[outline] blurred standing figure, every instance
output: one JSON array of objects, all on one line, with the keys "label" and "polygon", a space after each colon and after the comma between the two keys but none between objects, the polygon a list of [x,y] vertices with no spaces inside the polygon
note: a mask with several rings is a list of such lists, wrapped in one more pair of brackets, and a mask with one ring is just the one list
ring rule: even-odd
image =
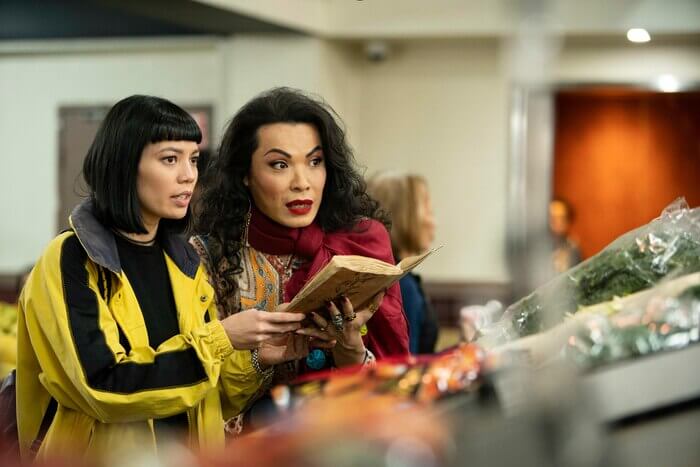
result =
[{"label": "blurred standing figure", "polygon": [[569,231],[572,218],[572,212],[570,206],[565,201],[555,199],[550,202],[549,207],[549,220],[550,230],[552,234],[552,264],[555,273],[560,273],[569,269],[581,261],[580,251],[577,244],[569,235]]},{"label": "blurred standing figure", "polygon": [[[402,258],[423,253],[429,249],[434,239],[435,223],[427,183],[422,176],[395,172],[383,172],[376,175],[370,179],[368,186],[369,193],[391,217],[392,224],[391,233],[392,246],[397,262]],[[422,287],[421,278],[413,273],[408,273],[400,282],[404,310],[409,324],[409,347],[411,352],[421,354],[434,352],[438,334],[437,320]]]}]

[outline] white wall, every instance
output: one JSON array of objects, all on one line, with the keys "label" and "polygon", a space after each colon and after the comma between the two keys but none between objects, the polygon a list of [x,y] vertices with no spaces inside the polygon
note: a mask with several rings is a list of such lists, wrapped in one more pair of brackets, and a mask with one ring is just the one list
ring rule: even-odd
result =
[{"label": "white wall", "polygon": [[591,82],[616,82],[652,85],[661,74],[673,74],[681,83],[692,84],[700,84],[700,43],[696,42],[657,45],[651,44],[637,45],[619,41],[615,44],[607,45],[565,44],[562,53],[553,65],[551,73],[553,81],[561,83],[586,81]]},{"label": "white wall", "polygon": [[[507,52],[495,40],[479,41],[465,39],[397,42],[387,61],[376,64],[365,61],[359,43],[326,41],[312,38],[242,36],[231,39],[185,42],[156,51],[151,47],[95,52],[79,50],[49,54],[0,52],[0,139],[3,143],[4,194],[0,209],[0,273],[12,273],[34,260],[54,234],[56,209],[57,113],[60,105],[107,104],[134,92],[159,94],[181,104],[209,103],[215,105],[215,137],[224,123],[248,98],[275,85],[288,85],[321,94],[343,117],[358,159],[370,175],[380,169],[395,168],[422,173],[430,184],[438,225],[436,243],[446,247],[422,267],[425,277],[434,280],[508,281],[504,255],[509,107],[513,68],[506,63]],[[674,73],[683,81],[700,83],[700,45],[630,45],[595,42],[566,45],[540,75],[553,82],[649,82],[660,73]]]},{"label": "white wall", "polygon": [[402,39],[417,38],[465,38],[492,37],[512,34],[518,29],[521,18],[543,14],[545,28],[567,34],[623,34],[629,27],[644,27],[656,34],[697,33],[700,22],[700,3],[696,0],[590,0],[583,2],[575,0],[429,0],[395,0],[367,1],[335,0],[197,0],[200,2],[306,32],[317,37],[341,39],[392,38]]},{"label": "white wall", "polygon": [[224,109],[229,117],[250,99],[261,92],[276,86],[286,86],[304,89],[310,92],[320,93],[321,80],[319,71],[320,65],[321,43],[319,39],[283,35],[257,36],[240,35],[220,43],[220,50],[224,57],[226,94],[224,102]]},{"label": "white wall", "polygon": [[273,87],[282,86],[298,88],[321,97],[329,103],[341,116],[349,128],[349,135],[355,144],[359,132],[353,131],[357,125],[358,105],[357,96],[359,91],[358,58],[353,47],[314,38],[270,35],[266,36],[241,35],[222,42],[219,47],[224,60],[225,98],[223,102],[223,111],[229,119],[240,107],[257,94]]},{"label": "white wall", "polygon": [[121,98],[136,93],[156,94],[184,105],[218,102],[222,87],[220,62],[214,48],[197,44],[189,48],[183,45],[174,50],[156,52],[150,49],[106,52],[78,52],[45,55],[33,53],[0,55],[0,139],[2,143],[3,200],[0,204],[0,272],[13,273],[32,263],[55,233],[57,208],[58,108],[64,105],[110,104]]},{"label": "white wall", "polygon": [[217,142],[224,125],[237,109],[253,96],[271,87],[285,85],[300,88],[326,96],[323,88],[329,81],[327,67],[322,64],[324,45],[317,39],[284,36],[250,37],[242,36],[231,39],[182,39],[107,41],[84,41],[1,44],[0,53],[0,140],[4,142],[2,157],[5,179],[0,215],[4,225],[0,232],[0,274],[17,272],[35,260],[55,233],[57,208],[58,108],[67,105],[109,105],[130,94],[141,93],[159,95],[182,105],[208,104],[214,107],[213,137]]},{"label": "white wall", "polygon": [[501,75],[499,61],[499,48],[497,42],[430,41],[407,43],[399,46],[385,62],[375,64],[364,62],[361,75],[359,160],[368,166],[370,174],[380,169],[396,169],[423,174],[429,182],[437,222],[436,245],[444,245],[443,249],[421,267],[422,274],[432,279],[449,280],[488,280],[503,281],[507,279],[504,255],[507,143],[507,83]]}]

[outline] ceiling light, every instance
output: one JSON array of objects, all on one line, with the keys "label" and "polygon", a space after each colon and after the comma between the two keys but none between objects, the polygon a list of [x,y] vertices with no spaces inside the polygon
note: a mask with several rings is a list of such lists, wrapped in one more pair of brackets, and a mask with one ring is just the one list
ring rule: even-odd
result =
[{"label": "ceiling light", "polygon": [[646,29],[640,28],[633,28],[628,30],[627,35],[628,40],[635,43],[644,43],[648,42],[652,39]]},{"label": "ceiling light", "polygon": [[675,92],[679,90],[680,86],[678,81],[673,75],[665,74],[658,77],[657,81],[657,85],[659,89],[663,92]]}]

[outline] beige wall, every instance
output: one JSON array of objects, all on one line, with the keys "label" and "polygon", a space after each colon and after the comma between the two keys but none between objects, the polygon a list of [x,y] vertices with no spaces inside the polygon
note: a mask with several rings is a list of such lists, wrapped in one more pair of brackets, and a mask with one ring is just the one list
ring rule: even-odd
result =
[{"label": "beige wall", "polygon": [[621,40],[611,44],[603,44],[595,45],[575,42],[565,46],[562,53],[554,63],[552,73],[552,80],[559,82],[612,82],[635,83],[654,86],[657,76],[664,74],[673,74],[682,83],[691,83],[700,84],[700,41],[690,41],[671,44],[651,45],[634,45]]},{"label": "beige wall", "polygon": [[91,51],[90,47],[63,54],[22,53],[0,54],[0,140],[2,144],[3,199],[0,205],[0,273],[13,273],[32,263],[55,233],[58,204],[57,194],[58,134],[58,107],[65,105],[109,105],[123,97],[136,93],[154,94],[167,97],[183,105],[217,102],[220,98],[222,84],[220,63],[213,47],[196,43],[188,45],[182,43],[175,49],[156,52],[148,47],[136,50]]},{"label": "beige wall", "polygon": [[429,182],[437,222],[436,245],[444,245],[444,249],[421,268],[427,278],[443,280],[485,280],[505,281],[507,277],[504,259],[507,141],[507,83],[500,72],[498,43],[494,42],[431,41],[400,45],[385,62],[376,64],[365,62],[361,69],[360,116],[358,159],[367,166],[370,174],[378,170],[396,169],[423,174]]},{"label": "beige wall", "polygon": [[[365,61],[359,44],[307,38],[242,36],[234,39],[180,42],[175,46],[146,43],[121,50],[119,45],[98,52],[88,47],[43,53],[0,50],[0,136],[5,177],[4,202],[0,204],[0,272],[13,272],[34,260],[54,234],[56,206],[57,114],[59,105],[104,104],[136,92],[158,94],[182,104],[212,103],[215,107],[215,135],[240,105],[257,93],[274,85],[290,85],[323,95],[345,120],[359,161],[370,173],[391,167],[424,174],[430,183],[438,225],[436,244],[444,244],[444,249],[421,268],[427,278],[437,280],[508,281],[504,252],[508,149],[509,99],[514,78],[503,48],[494,40],[442,40],[395,42],[391,56],[380,64]],[[660,73],[674,73],[683,81],[700,82],[700,45],[629,46],[598,42],[565,46],[540,76],[555,82],[650,82]]]}]

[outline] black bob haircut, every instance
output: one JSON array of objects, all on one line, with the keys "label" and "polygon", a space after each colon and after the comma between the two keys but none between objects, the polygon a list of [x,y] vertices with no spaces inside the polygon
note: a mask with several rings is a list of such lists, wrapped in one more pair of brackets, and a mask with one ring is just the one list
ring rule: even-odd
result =
[{"label": "black bob haircut", "polygon": [[[89,196],[94,200],[95,216],[104,226],[132,233],[147,233],[142,221],[141,210],[137,192],[137,176],[140,159],[144,148],[150,143],[165,141],[192,141],[200,144],[202,137],[201,131],[194,119],[184,110],[171,102],[161,98],[143,95],[133,95],[118,102],[110,109],[100,127],[89,149],[83,164],[83,176],[89,188]],[[189,223],[190,209],[183,219],[161,219],[161,226],[174,230],[183,231]]]}]

